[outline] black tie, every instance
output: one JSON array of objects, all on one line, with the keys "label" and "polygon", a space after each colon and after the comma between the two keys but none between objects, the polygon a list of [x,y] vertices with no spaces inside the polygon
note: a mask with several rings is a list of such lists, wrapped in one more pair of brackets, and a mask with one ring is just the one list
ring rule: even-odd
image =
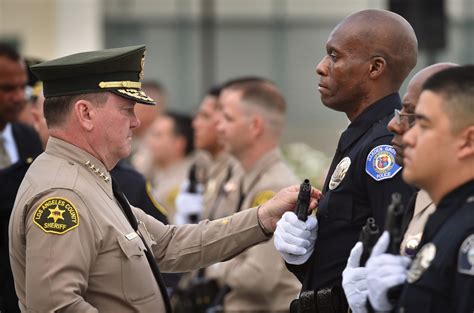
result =
[{"label": "black tie", "polygon": [[132,210],[127,200],[121,190],[117,182],[113,178],[112,183],[113,193],[123,210],[126,216],[132,227],[137,233],[140,237],[146,248],[145,253],[146,257],[151,269],[160,289],[163,299],[165,307],[167,313],[172,313],[171,306],[166,287],[162,278],[161,274],[149,247],[138,230],[138,223],[136,217],[133,215]]}]

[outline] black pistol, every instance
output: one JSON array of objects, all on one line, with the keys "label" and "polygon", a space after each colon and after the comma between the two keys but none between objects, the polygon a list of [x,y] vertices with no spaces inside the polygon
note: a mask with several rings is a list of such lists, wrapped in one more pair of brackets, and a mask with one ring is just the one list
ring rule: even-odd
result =
[{"label": "black pistol", "polygon": [[[197,187],[198,183],[197,176],[197,166],[195,163],[190,167],[189,172],[189,177],[188,175],[189,184],[186,191],[189,193],[198,193]],[[194,224],[198,222],[200,217],[196,214],[190,214],[189,217],[189,221]]]},{"label": "black pistol", "polygon": [[311,191],[311,187],[309,179],[305,179],[301,185],[300,184],[300,188],[298,196],[295,211],[296,216],[297,215],[298,219],[302,221],[306,221],[309,213],[308,210],[309,210]]},{"label": "black pistol", "polygon": [[[404,207],[401,201],[401,195],[398,193],[393,193],[391,202],[387,209],[387,214],[386,221],[385,230],[389,232],[390,238],[390,242],[386,252],[391,254],[398,255],[400,254],[400,246],[403,239],[402,226],[403,217],[404,211]],[[393,287],[389,289],[387,293],[387,297],[390,303],[396,304],[401,295],[402,289],[402,285],[398,285]]]},{"label": "black pistol", "polygon": [[197,165],[193,163],[189,170],[189,174],[188,179],[189,179],[189,183],[188,187],[186,191],[189,193],[195,193],[199,192],[197,190]]},{"label": "black pistol", "polygon": [[403,217],[404,211],[404,207],[401,201],[401,195],[398,193],[392,193],[392,200],[387,209],[387,215],[386,219],[385,230],[389,232],[390,237],[390,241],[387,253],[398,255],[400,254],[400,246],[403,239],[402,226]]},{"label": "black pistol", "polygon": [[379,228],[375,223],[375,219],[370,216],[367,220],[366,225],[362,229],[359,237],[359,241],[361,241],[363,245],[363,252],[360,259],[360,266],[363,267],[369,258],[373,248],[379,237]]}]

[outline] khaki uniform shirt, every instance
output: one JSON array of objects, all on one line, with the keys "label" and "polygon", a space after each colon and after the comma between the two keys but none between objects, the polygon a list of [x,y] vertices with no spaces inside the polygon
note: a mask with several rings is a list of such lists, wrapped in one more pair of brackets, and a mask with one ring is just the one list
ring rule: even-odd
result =
[{"label": "khaki uniform shirt", "polygon": [[160,169],[155,171],[152,179],[153,193],[157,201],[165,207],[168,213],[167,217],[171,225],[174,223],[174,216],[176,211],[175,200],[181,188],[181,184],[188,179],[189,171],[192,162],[191,158],[186,158],[181,161],[165,169]]},{"label": "khaki uniform shirt", "polygon": [[[101,162],[86,152],[64,141],[51,137],[44,153],[39,156],[29,169],[19,189],[9,227],[10,260],[15,280],[15,286],[22,312],[165,312],[163,299],[145,256],[143,243],[134,231],[114,198],[109,173]],[[211,222],[205,221],[196,225],[166,226],[137,208],[131,207],[139,223],[139,231],[152,249],[156,260],[163,271],[185,271],[192,270],[235,255],[247,247],[266,239],[258,223],[257,210],[252,209],[230,217]]]},{"label": "khaki uniform shirt", "polygon": [[204,196],[202,219],[215,219],[230,215],[236,212],[240,196],[240,189],[239,191],[240,182],[243,172],[239,162],[227,153],[222,153],[209,167],[207,171],[208,173]]},{"label": "khaki uniform shirt", "polygon": [[[224,299],[224,312],[246,312],[250,311],[275,312],[280,311],[287,312],[291,301],[298,296],[301,286],[300,282],[286,268],[284,262],[275,248],[271,240],[250,249],[229,261],[219,264],[217,268],[218,278],[221,283],[229,286],[231,290]],[[285,187],[298,183],[297,178],[283,161],[279,149],[274,149],[264,156],[243,176],[242,187],[244,198],[240,209],[244,210],[249,204],[260,205],[272,197],[276,192]]]},{"label": "khaki uniform shirt", "polygon": [[424,228],[425,225],[429,216],[433,213],[436,208],[427,192],[421,189],[417,195],[413,216],[409,224],[404,236],[402,243],[400,247],[400,251],[401,255],[410,255],[414,252],[421,240]]}]

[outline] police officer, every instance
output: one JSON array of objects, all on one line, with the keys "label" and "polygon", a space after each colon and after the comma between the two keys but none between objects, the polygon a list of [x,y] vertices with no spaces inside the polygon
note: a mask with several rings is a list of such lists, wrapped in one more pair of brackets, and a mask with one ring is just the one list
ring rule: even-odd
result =
[{"label": "police officer", "polygon": [[204,167],[205,176],[204,189],[204,194],[200,199],[195,195],[191,195],[183,192],[179,195],[177,201],[181,203],[181,211],[187,207],[190,202],[198,202],[199,211],[201,219],[211,219],[219,218],[234,213],[235,209],[230,203],[237,203],[239,196],[239,192],[238,187],[242,170],[238,162],[228,151],[217,131],[217,127],[222,115],[220,104],[218,100],[221,91],[221,87],[213,87],[208,92],[200,104],[199,109],[193,120],[194,138],[194,144],[197,150],[205,151],[209,156],[210,160],[201,163],[201,168]]},{"label": "police officer", "polygon": [[0,312],[19,312],[18,299],[15,293],[12,273],[10,267],[8,248],[8,224],[18,189],[23,178],[31,163],[43,150],[39,136],[33,129],[16,121],[22,109],[26,104],[25,93],[25,87],[27,83],[27,73],[25,63],[17,51],[5,44],[0,44]]},{"label": "police officer", "polygon": [[192,119],[185,114],[173,112],[168,112],[157,117],[150,127],[146,137],[146,143],[149,150],[153,166],[145,176],[149,178],[152,183],[154,195],[158,201],[166,207],[168,214],[168,220],[173,223],[175,222],[175,200],[179,192],[181,184],[186,180],[188,172],[192,163],[193,141],[193,131],[191,125]]},{"label": "police officer", "polygon": [[[414,125],[415,119],[414,111],[424,83],[433,74],[448,68],[459,65],[451,63],[438,63],[420,70],[410,81],[407,86],[407,89],[402,101],[402,110],[395,110],[395,115],[388,124],[388,130],[394,134],[392,141],[392,146],[396,152],[396,163],[403,167],[403,147],[402,138],[405,132]],[[402,242],[400,246],[400,254],[413,257],[422,235],[423,229],[427,219],[431,213],[435,210],[435,206],[425,190],[420,190],[414,193],[407,206],[403,219],[401,227],[401,233],[404,234]],[[367,292],[367,269],[364,267],[360,267],[360,258],[363,252],[363,248],[362,244],[356,244],[352,250],[348,260],[347,265],[343,272],[343,287],[350,307],[354,313],[361,313],[366,312]]]},{"label": "police officer", "polygon": [[[45,115],[51,135],[44,153],[40,155],[30,167],[19,189],[9,227],[10,257],[21,311],[116,312],[169,312],[170,308],[156,260],[165,271],[186,271],[231,257],[252,245],[268,239],[275,227],[277,219],[287,210],[293,209],[298,191],[297,185],[283,190],[273,199],[257,209],[249,210],[216,221],[178,227],[165,225],[129,204],[115,181],[110,178],[110,169],[130,152],[131,130],[140,124],[134,113],[134,103],[153,104],[153,100],[142,91],[139,80],[143,73],[145,46],[128,47],[75,54],[36,65],[32,69],[44,83]],[[313,189],[312,208],[316,205],[319,192]]]},{"label": "police officer", "polygon": [[378,241],[367,264],[368,272],[368,286],[370,303],[378,311],[390,311],[394,306],[387,298],[388,290],[399,283],[405,283],[397,308],[399,312],[472,312],[474,308],[474,229],[474,142],[474,65],[450,68],[433,75],[425,84],[415,110],[416,118],[415,125],[403,136],[404,152],[404,165],[403,178],[408,182],[426,190],[437,207],[426,223],[417,254],[408,271],[409,258],[385,254],[389,239],[387,232]]},{"label": "police officer", "polygon": [[[305,235],[301,241],[295,234],[304,226],[296,220],[283,220],[278,227],[275,243],[277,248],[288,263],[289,268],[303,283],[303,293],[300,298],[304,299],[304,306],[310,308],[326,306],[322,312],[346,312],[347,308],[341,285],[341,276],[351,249],[356,242],[363,225],[370,216],[374,217],[381,228],[385,219],[386,209],[390,201],[392,192],[396,190],[402,194],[402,198],[407,202],[413,190],[401,180],[401,167],[395,163],[396,154],[390,143],[392,136],[387,129],[387,125],[395,109],[400,109],[401,103],[398,91],[403,81],[415,65],[417,58],[417,41],[414,31],[407,21],[397,14],[382,10],[364,10],[346,17],[331,33],[326,45],[327,54],[317,66],[316,73],[321,76],[318,89],[324,105],[335,110],[344,112],[351,122],[340,138],[324,187],[324,196],[319,206],[317,240],[314,231]],[[302,306],[297,301],[293,307]],[[326,305],[333,302],[333,306]]]},{"label": "police officer", "polygon": [[[219,98],[223,117],[218,126],[218,130],[229,151],[240,163],[244,171],[239,188],[240,197],[235,204],[235,210],[240,211],[252,206],[261,205],[270,199],[281,188],[298,182],[296,177],[284,162],[278,145],[285,121],[286,105],[284,97],[274,84],[264,79],[238,79],[224,85]],[[224,300],[224,312],[285,312],[292,299],[297,295],[301,285],[295,277],[288,271],[271,242],[266,243],[250,249],[229,261],[219,264],[214,274],[222,285],[228,286],[230,290]]]}]

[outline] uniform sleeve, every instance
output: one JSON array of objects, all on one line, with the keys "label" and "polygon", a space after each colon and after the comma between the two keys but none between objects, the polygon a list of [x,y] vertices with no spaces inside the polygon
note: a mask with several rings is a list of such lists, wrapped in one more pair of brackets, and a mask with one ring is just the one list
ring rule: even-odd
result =
[{"label": "uniform sleeve", "polygon": [[[368,204],[378,225],[379,229],[384,229],[387,209],[388,205],[391,203],[392,195],[395,192],[401,193],[402,203],[406,206],[413,193],[415,192],[415,188],[409,185],[403,181],[402,176],[403,167],[393,177],[381,180],[377,180],[372,177],[365,170],[363,173],[369,203]],[[380,145],[390,145],[390,141],[391,137],[386,136],[378,139],[373,144],[367,152],[367,156],[371,149]],[[366,158],[361,160],[363,168],[366,168]]]},{"label": "uniform sleeve", "polygon": [[25,215],[26,256],[25,290],[26,298],[26,307],[29,312],[51,312],[55,311],[68,312],[97,312],[99,311],[86,301],[84,297],[86,293],[90,268],[96,258],[97,244],[96,239],[100,236],[95,233],[89,210],[77,194],[68,190],[54,190],[30,204]]},{"label": "uniform sleeve", "polygon": [[268,239],[264,234],[258,222],[257,215],[257,209],[253,208],[224,218],[212,221],[206,220],[202,221],[198,224],[176,226],[163,224],[139,210],[134,210],[139,220],[144,222],[152,238],[152,248],[156,259],[161,269],[165,272],[178,272],[195,270],[234,256],[251,246]]}]

